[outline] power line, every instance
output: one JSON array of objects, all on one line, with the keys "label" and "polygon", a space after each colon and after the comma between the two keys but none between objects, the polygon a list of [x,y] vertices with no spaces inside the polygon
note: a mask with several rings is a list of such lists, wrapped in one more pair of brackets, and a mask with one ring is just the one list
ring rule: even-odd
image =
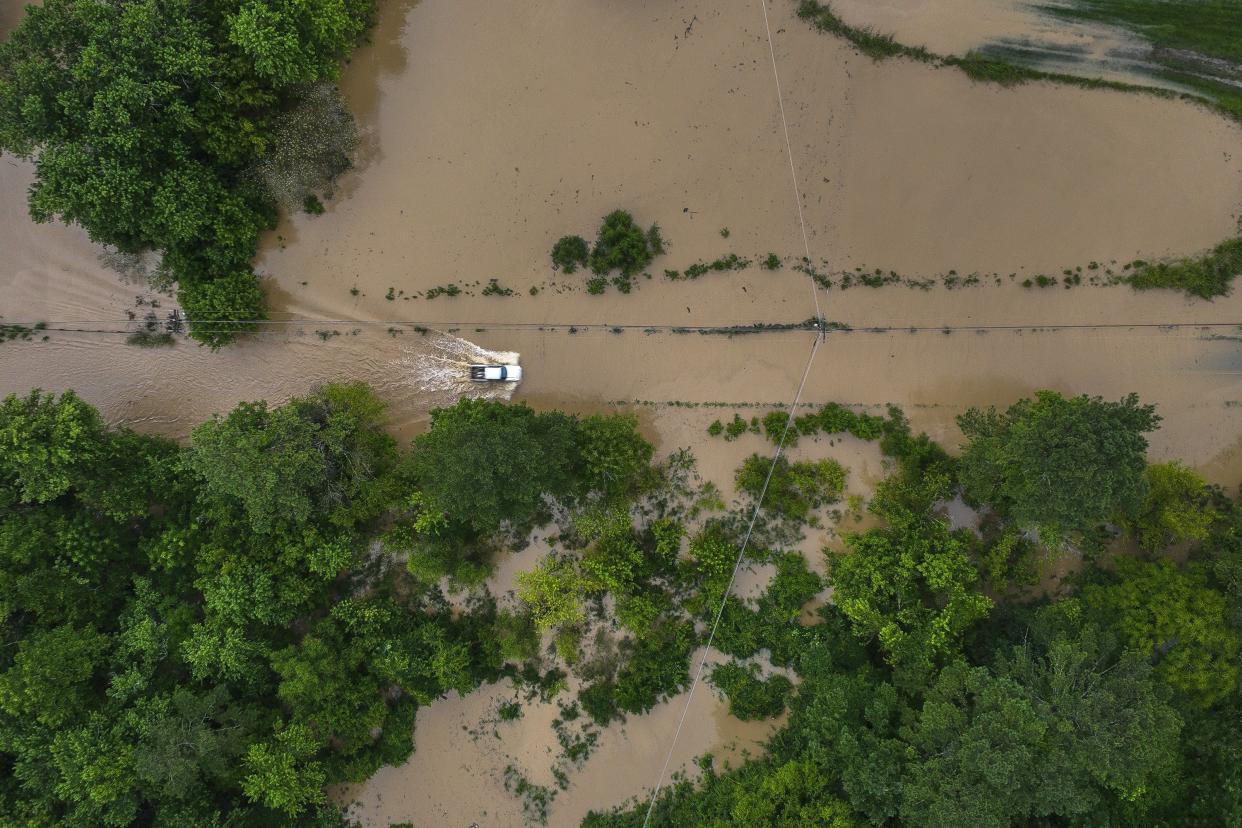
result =
[{"label": "power line", "polygon": [[[619,330],[660,332],[761,333],[783,333],[818,330],[814,319],[793,323],[766,322],[708,325],[588,322],[538,322],[398,320],[328,320],[303,318],[280,320],[210,320],[194,324],[192,329],[204,332],[236,331],[231,325],[250,325],[258,328],[269,325],[371,327],[401,327],[434,329],[523,330],[554,332],[571,329],[582,332]],[[1242,320],[1226,322],[1117,322],[1051,323],[1035,322],[965,325],[869,325],[856,327],[840,323],[826,323],[824,332],[848,334],[874,333],[966,331],[1017,331],[1159,329],[1164,330],[1242,328]],[[59,327],[70,325],[139,324],[135,320],[64,320],[53,322],[8,322],[4,324],[31,328],[32,333],[44,331],[65,332],[127,334],[143,328],[93,328]],[[221,327],[209,327],[212,322]]]},{"label": "power line", "polygon": [[675,747],[682,731],[696,688],[700,684],[708,656],[737,576],[743,560],[776,466],[782,454],[786,439],[822,338],[818,336],[814,339],[806,366],[792,403],[788,405],[786,419],[767,474],[755,503],[754,508],[728,582],[707,639],[703,646],[696,674],[691,684],[668,751],[650,798],[643,824],[645,828],[651,819]]},{"label": "power line", "polygon": [[[703,648],[698,667],[659,775],[653,788],[643,823],[643,828],[648,828],[670,761],[684,725],[695,691],[701,681],[707,658],[743,559],[772,477],[783,450],[786,438],[818,349],[827,332],[818,298],[818,288],[812,274],[808,272],[807,276],[813,298],[815,315],[812,321],[817,331],[803,375],[788,411],[783,429],[741,545],[707,640]],[[802,207],[797,175],[784,106],[768,13],[765,0],[758,0],[762,11],[790,172],[806,259],[811,259],[808,237]]]},{"label": "power line", "polygon": [[[762,11],[771,64],[776,90],[779,110],[783,131],[785,146],[791,174],[791,178],[806,260],[811,260],[808,236],[802,208],[800,192],[783,99],[769,20],[765,0],[759,0]],[[815,319],[823,322],[818,300],[818,289],[813,276],[808,273],[815,309]]]}]

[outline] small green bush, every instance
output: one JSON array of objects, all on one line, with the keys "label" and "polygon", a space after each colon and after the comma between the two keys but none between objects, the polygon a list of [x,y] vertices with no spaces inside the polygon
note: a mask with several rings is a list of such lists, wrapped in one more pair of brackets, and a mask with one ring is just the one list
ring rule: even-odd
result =
[{"label": "small green bush", "polygon": [[783,411],[772,411],[763,417],[762,422],[765,434],[773,444],[779,443],[784,436],[786,446],[793,446],[797,441],[799,433],[790,422],[790,415]]},{"label": "small green bush", "polygon": [[632,276],[640,272],[651,263],[658,250],[663,250],[664,244],[657,225],[653,225],[649,231],[644,232],[634,221],[632,216],[627,211],[617,210],[606,216],[599,229],[594,249],[590,252],[589,266],[597,277],[619,268],[623,276]]},{"label": "small green bush", "polygon": [[714,437],[719,436],[724,432],[724,427],[722,423],[719,419],[715,419],[709,426],[707,430],[708,434]]},{"label": "small green bush", "polygon": [[424,298],[428,300],[433,300],[440,296],[455,297],[461,294],[461,288],[456,284],[450,284],[442,286],[437,286],[425,291]]},{"label": "small green bush", "polygon": [[732,441],[737,439],[748,430],[748,422],[735,413],[732,420],[724,427],[726,441]]},{"label": "small green bush", "polygon": [[792,691],[792,683],[784,675],[774,675],[765,680],[758,678],[758,666],[753,664],[743,666],[735,661],[715,667],[709,679],[728,700],[731,715],[745,721],[772,718],[781,714]]},{"label": "small green bush", "polygon": [[653,223],[647,233],[647,239],[652,253],[657,256],[662,255],[666,252],[666,243],[662,235],[661,229],[657,223]]},{"label": "small green bush", "polygon": [[579,702],[583,710],[598,726],[605,727],[612,719],[621,717],[616,698],[616,684],[609,681],[600,681],[587,686],[579,692]]},{"label": "small green bush", "polygon": [[736,564],[739,551],[737,547],[727,536],[718,522],[710,521],[690,540],[689,549],[695,573],[706,581],[727,581]]},{"label": "small green bush", "polygon": [[497,278],[491,278],[488,283],[481,291],[482,295],[488,296],[492,295],[499,296],[510,296],[514,295],[514,290],[510,288],[500,285]]},{"label": "small green bush", "polygon": [[493,632],[501,657],[508,662],[520,663],[534,659],[538,655],[540,640],[532,615],[528,612],[516,613],[502,610],[497,613],[493,626]]},{"label": "small green bush", "polygon": [[792,463],[783,455],[775,460],[753,453],[738,470],[736,478],[738,489],[757,500],[763,493],[764,482],[769,481],[763,503],[768,510],[787,519],[800,522],[807,520],[815,509],[839,499],[845,488],[846,470],[832,458],[809,463],[805,461]]},{"label": "small green bush", "polygon": [[769,253],[766,258],[762,261],[761,266],[765,269],[772,271],[779,269],[782,265],[782,259],[775,253]]},{"label": "small green bush", "polygon": [[316,215],[322,215],[325,211],[325,207],[320,199],[314,193],[306,196],[303,202],[303,209],[307,214]]},{"label": "small green bush", "polygon": [[665,270],[665,277],[671,280],[677,280],[681,279],[694,280],[710,272],[737,271],[743,270],[750,266],[750,260],[741,257],[733,252],[710,262],[696,262],[687,267],[683,273],[673,270]]},{"label": "small green bush", "polygon": [[579,266],[584,266],[588,263],[589,253],[588,243],[581,236],[570,235],[563,237],[555,243],[552,249],[551,256],[553,264],[569,275],[575,272]]},{"label": "small green bush", "polygon": [[158,332],[146,330],[140,330],[129,335],[126,340],[126,344],[146,348],[169,347],[175,345],[175,340],[172,334],[167,332]]},{"label": "small green bush", "polygon": [[665,623],[640,640],[628,663],[619,671],[616,686],[616,702],[619,709],[628,713],[645,713],[661,700],[684,689],[689,683],[689,657],[694,644],[693,627],[687,623]]},{"label": "small green bush", "polygon": [[606,291],[608,283],[608,278],[601,276],[596,276],[588,280],[586,284],[587,292],[592,295],[601,295]]}]

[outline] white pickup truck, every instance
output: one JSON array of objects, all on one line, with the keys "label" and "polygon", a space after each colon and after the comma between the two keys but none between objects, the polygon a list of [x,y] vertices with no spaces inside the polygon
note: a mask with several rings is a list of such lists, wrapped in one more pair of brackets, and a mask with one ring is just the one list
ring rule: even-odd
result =
[{"label": "white pickup truck", "polygon": [[504,382],[519,383],[522,378],[522,367],[514,365],[469,365],[469,378],[476,382]]}]

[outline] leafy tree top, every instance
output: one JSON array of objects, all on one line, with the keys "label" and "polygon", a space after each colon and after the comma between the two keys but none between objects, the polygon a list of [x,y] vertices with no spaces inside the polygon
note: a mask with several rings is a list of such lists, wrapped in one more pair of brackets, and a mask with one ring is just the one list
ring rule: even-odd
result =
[{"label": "leafy tree top", "polygon": [[[274,206],[254,170],[272,152],[277,118],[317,80],[336,78],[341,60],[370,24],[374,0],[130,0],[126,2],[49,1],[28,8],[21,23],[0,47],[0,148],[35,162],[36,178],[29,194],[30,213],[38,222],[58,218],[84,227],[93,239],[132,252],[155,248],[190,299],[186,303],[194,331],[201,328],[210,344],[222,344],[239,331],[219,329],[215,322],[227,311],[232,319],[253,319],[261,306],[257,294],[234,279],[228,290],[204,297],[196,294],[203,284],[248,270],[261,232],[274,223]],[[194,316],[209,307],[211,322],[194,323]]]},{"label": "leafy tree top", "polygon": [[1038,527],[1057,539],[1071,532],[1086,531],[1120,513],[1131,514],[1141,502],[1145,489],[1143,477],[1147,444],[1145,434],[1154,430],[1160,421],[1153,406],[1140,404],[1135,394],[1114,403],[1087,396],[1068,398],[1054,391],[1039,391],[1033,399],[1022,399],[1005,411],[971,409],[957,419],[965,438],[959,477],[968,497],[993,507],[1021,525]]}]

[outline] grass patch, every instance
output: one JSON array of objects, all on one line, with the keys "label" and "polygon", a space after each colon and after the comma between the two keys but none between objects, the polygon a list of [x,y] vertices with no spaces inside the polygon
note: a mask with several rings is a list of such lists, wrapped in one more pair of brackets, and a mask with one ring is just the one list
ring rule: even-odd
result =
[{"label": "grass patch", "polygon": [[501,285],[496,278],[492,278],[485,287],[481,291],[482,295],[489,296],[493,295],[498,296],[513,296],[516,292],[512,289]]},{"label": "grass patch", "polygon": [[46,323],[40,322],[32,328],[26,326],[11,324],[0,324],[0,343],[13,340],[30,341],[33,335],[36,330],[42,330],[46,328]]},{"label": "grass patch", "polygon": [[938,56],[921,47],[910,47],[897,42],[891,35],[880,33],[868,27],[855,27],[849,25],[836,15],[828,5],[812,0],[801,0],[797,12],[798,16],[819,30],[844,38],[866,55],[875,60],[880,60],[893,57],[905,57],[924,62],[935,62]]},{"label": "grass patch", "polygon": [[461,288],[455,284],[447,284],[449,285],[437,286],[426,291],[424,298],[428,300],[433,300],[440,296],[457,297],[461,292]]},{"label": "grass patch", "polygon": [[1043,6],[1047,12],[1064,18],[1109,23],[1122,26],[1145,37],[1155,48],[1196,52],[1202,55],[1232,62],[1242,62],[1242,3],[1205,0],[1183,1],[1171,0],[1077,0],[1071,5]]},{"label": "grass patch", "polygon": [[670,280],[694,280],[710,272],[739,271],[749,267],[751,263],[749,259],[742,258],[733,252],[710,262],[697,262],[689,266],[682,273],[675,270],[665,270],[665,277]]},{"label": "grass patch", "polygon": [[974,81],[981,82],[996,83],[1003,86],[1011,86],[1043,78],[1045,74],[1035,70],[1015,64],[1006,60],[989,57],[973,51],[961,58],[951,57],[944,60],[945,65],[956,66]]},{"label": "grass patch", "polygon": [[134,346],[147,348],[170,347],[176,343],[172,334],[167,332],[158,332],[146,330],[139,330],[129,335],[126,340],[126,344]]}]

